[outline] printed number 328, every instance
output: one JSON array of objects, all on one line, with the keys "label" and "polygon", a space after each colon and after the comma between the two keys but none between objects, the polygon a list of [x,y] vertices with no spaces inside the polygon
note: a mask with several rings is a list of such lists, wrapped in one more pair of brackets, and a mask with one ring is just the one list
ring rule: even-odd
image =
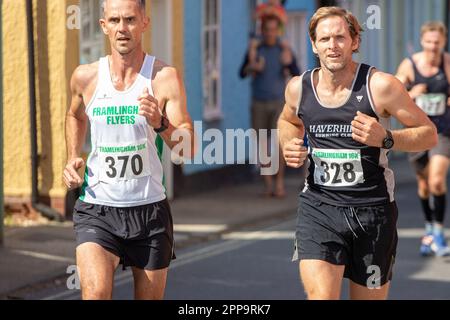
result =
[{"label": "printed number 328", "polygon": [[[356,177],[354,170],[354,165],[351,163],[343,163],[341,164],[333,162],[329,164],[323,160],[320,165],[323,169],[323,174],[320,178],[323,183],[328,183],[331,179],[331,169],[334,173],[331,183],[336,184],[342,183],[342,177],[347,183],[351,183],[355,181]],[[344,171],[341,178],[341,171]]]}]

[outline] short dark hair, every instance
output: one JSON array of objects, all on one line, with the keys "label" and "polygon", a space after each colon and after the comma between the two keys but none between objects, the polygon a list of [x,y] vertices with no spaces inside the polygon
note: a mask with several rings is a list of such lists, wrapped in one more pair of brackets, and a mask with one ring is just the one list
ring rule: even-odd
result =
[{"label": "short dark hair", "polygon": [[264,29],[269,21],[276,21],[278,25],[278,27],[280,27],[282,26],[282,22],[278,16],[271,14],[272,15],[267,15],[262,18],[261,25],[261,29]]},{"label": "short dark hair", "polygon": [[[146,0],[136,0],[138,3],[140,8],[145,12],[146,4]],[[102,5],[102,13],[104,17],[104,15],[106,5],[106,1],[108,0],[103,0]]]}]

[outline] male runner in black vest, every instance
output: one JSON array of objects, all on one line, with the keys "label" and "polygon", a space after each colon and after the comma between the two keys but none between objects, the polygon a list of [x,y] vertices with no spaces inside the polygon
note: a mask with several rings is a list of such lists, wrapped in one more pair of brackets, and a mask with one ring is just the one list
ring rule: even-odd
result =
[{"label": "male runner in black vest", "polygon": [[[437,142],[436,128],[423,111],[416,106],[407,93],[402,83],[393,76],[380,72],[369,66],[353,61],[352,54],[358,51],[362,29],[355,17],[346,10],[336,7],[324,7],[319,9],[311,19],[309,29],[313,50],[320,60],[321,67],[292,79],[286,88],[286,103],[279,120],[280,140],[287,165],[298,169],[309,158],[309,173],[306,186],[300,196],[294,260],[300,260],[300,275],[309,299],[339,299],[343,277],[350,278],[350,298],[355,299],[383,299],[387,297],[397,245],[397,209],[394,199],[394,175],[388,164],[387,154],[390,149],[409,151],[420,151],[433,147]],[[390,115],[405,125],[405,129],[390,131]],[[308,136],[309,150],[302,144],[305,131]]]},{"label": "male runner in black vest", "polygon": [[[415,100],[416,104],[424,110],[437,127],[439,136],[437,146],[428,151],[410,154],[409,159],[416,172],[418,191],[425,217],[425,235],[422,239],[420,253],[425,256],[431,255],[444,256],[450,255],[450,249],[446,242],[443,230],[447,191],[446,180],[449,166],[450,146],[450,54],[444,52],[447,39],[447,28],[442,22],[428,22],[422,26],[421,35],[421,45],[423,50],[403,60],[398,69],[397,76],[408,88],[410,97]],[[430,205],[430,193],[434,204]]]}]

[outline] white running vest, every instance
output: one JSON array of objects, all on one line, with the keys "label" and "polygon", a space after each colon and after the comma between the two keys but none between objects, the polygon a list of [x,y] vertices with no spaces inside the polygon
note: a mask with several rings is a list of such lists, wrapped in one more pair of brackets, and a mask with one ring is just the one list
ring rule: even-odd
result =
[{"label": "white running vest", "polygon": [[163,171],[156,140],[159,139],[158,145],[162,145],[161,139],[148,124],[145,117],[138,115],[139,105],[137,98],[143,93],[145,86],[153,96],[151,81],[155,57],[146,55],[142,68],[132,86],[124,91],[117,91],[112,84],[108,57],[102,57],[99,62],[97,86],[93,97],[85,109],[90,121],[91,144],[92,148],[87,163],[84,182],[80,199],[84,202],[115,207],[129,207],[143,205],[160,201],[166,198],[163,182]]}]

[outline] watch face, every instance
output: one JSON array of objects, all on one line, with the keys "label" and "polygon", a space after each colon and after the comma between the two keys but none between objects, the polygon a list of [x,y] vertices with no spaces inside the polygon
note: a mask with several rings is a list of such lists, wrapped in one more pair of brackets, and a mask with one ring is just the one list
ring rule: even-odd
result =
[{"label": "watch face", "polygon": [[389,149],[393,147],[393,143],[394,144],[392,139],[385,139],[383,144],[385,145],[383,146],[385,149]]}]

